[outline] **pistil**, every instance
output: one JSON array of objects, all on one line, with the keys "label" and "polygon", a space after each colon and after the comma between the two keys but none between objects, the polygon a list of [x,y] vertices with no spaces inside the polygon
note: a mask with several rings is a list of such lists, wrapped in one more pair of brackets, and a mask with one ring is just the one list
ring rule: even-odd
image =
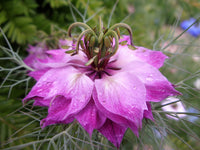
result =
[{"label": "pistil", "polygon": [[89,66],[89,65],[93,68],[94,72],[95,70],[100,77],[102,72],[106,72],[106,74],[108,74],[105,70],[106,67],[109,62],[110,58],[114,55],[115,55],[118,49],[119,43],[120,34],[119,27],[122,27],[126,29],[129,33],[131,41],[131,45],[133,46],[132,37],[132,31],[130,27],[126,24],[122,23],[114,24],[111,28],[107,29],[106,30],[103,26],[103,21],[102,23],[101,18],[99,18],[99,23],[98,28],[92,28],[86,24],[79,22],[74,23],[69,27],[68,32],[68,34],[71,38],[71,30],[75,27],[79,26],[85,28],[86,30],[82,32],[79,36],[77,40],[76,49],[74,53],[71,55],[77,55],[79,51],[81,46],[83,52],[85,53],[88,59],[88,62],[84,65]]}]

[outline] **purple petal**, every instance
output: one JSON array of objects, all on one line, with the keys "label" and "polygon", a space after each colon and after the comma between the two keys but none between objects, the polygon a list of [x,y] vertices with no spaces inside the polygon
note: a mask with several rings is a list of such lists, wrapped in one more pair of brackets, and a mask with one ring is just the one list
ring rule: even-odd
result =
[{"label": "purple petal", "polygon": [[33,71],[29,73],[27,74],[32,77],[37,81],[50,69],[42,69],[40,70]]},{"label": "purple petal", "polygon": [[95,103],[98,109],[102,111],[100,112],[104,112],[102,113],[105,114],[106,118],[107,117],[118,124],[122,126],[125,126],[130,128],[136,136],[139,136],[138,132],[138,128],[132,121],[128,120],[122,116],[117,114],[115,114],[106,109],[102,106],[98,100],[97,95],[96,89],[95,91],[94,89],[93,96],[93,97],[95,101]]},{"label": "purple petal", "polygon": [[105,123],[106,119],[106,118],[96,107],[93,101],[94,100],[90,100],[90,101],[85,108],[78,113],[75,117],[78,121],[83,127],[90,135],[91,137],[92,135],[93,130],[99,128]]},{"label": "purple petal", "polygon": [[151,106],[150,102],[145,103],[147,104],[148,110],[144,110],[144,118],[150,119],[150,120],[154,121],[153,115],[151,110]]},{"label": "purple petal", "polygon": [[125,41],[127,41],[127,45],[128,43],[130,46],[131,42],[130,39],[130,35],[122,35],[122,38],[119,39],[119,43]]},{"label": "purple petal", "polygon": [[89,101],[91,97],[93,88],[93,81],[88,77],[86,75],[82,74],[77,70],[72,67],[67,67],[63,68],[51,69],[44,74],[38,81],[36,84],[29,93],[24,99],[24,100],[28,100],[36,97],[40,97],[46,99],[52,99],[59,95],[63,96],[68,100],[70,100],[70,105],[66,112],[65,111],[65,116],[66,118],[70,115],[77,113],[85,107]]},{"label": "purple petal", "polygon": [[140,47],[136,46],[137,50],[135,50],[135,56],[136,56],[142,60],[142,61],[146,62],[151,65],[155,67],[156,68],[161,68],[159,67],[163,66],[165,59],[167,58],[169,58],[160,51],[153,51],[143,47]]},{"label": "purple petal", "polygon": [[[153,51],[143,47],[134,46],[136,47],[136,50],[133,50],[129,49],[127,45],[122,46],[120,45],[118,50],[116,54],[111,58],[110,62],[114,60],[118,60],[114,63],[115,66],[120,67],[126,66],[128,64],[133,61],[140,61],[145,62],[157,68],[159,68],[163,65],[166,58],[169,58],[161,52],[159,51]],[[124,59],[125,58],[127,59]]]},{"label": "purple petal", "polygon": [[66,124],[72,122],[74,119],[72,115],[67,117],[66,119],[66,115],[69,109],[70,109],[71,101],[70,99],[67,99],[63,96],[58,96],[56,97],[51,99],[51,101],[48,111],[48,116],[44,119],[41,121],[41,124],[42,128],[43,128],[49,125],[55,124],[66,123]]},{"label": "purple petal", "polygon": [[[112,76],[108,76],[102,79],[99,79],[95,80],[95,82],[96,94],[94,91],[93,97],[97,106],[101,111],[103,106],[104,110],[105,108],[108,118],[110,117],[112,121],[119,122],[123,122],[123,118],[125,118],[129,121],[133,122],[134,123],[136,127],[141,127],[143,115],[143,110],[147,109],[145,96],[146,98],[146,91],[144,86],[139,79],[135,76],[125,72],[121,72]],[[112,117],[116,115],[120,117],[116,117],[118,118]],[[124,123],[127,124],[126,121]]]},{"label": "purple petal", "polygon": [[49,56],[45,59],[40,60],[40,61],[44,68],[54,68],[66,66],[67,62],[71,60],[71,56],[70,55],[65,53],[66,50],[60,49],[56,49],[58,50],[52,50],[46,51],[46,55]]},{"label": "purple petal", "polygon": [[119,125],[108,119],[107,119],[104,125],[99,129],[97,130],[102,134],[112,143],[118,148],[119,148],[125,132],[127,128],[128,127],[124,127]]},{"label": "purple petal", "polygon": [[173,86],[167,79],[167,78],[160,73],[159,70],[152,66],[146,63],[142,62],[135,61],[123,68],[123,69],[132,73],[138,77],[145,85],[147,92],[147,101],[159,102],[160,101],[168,97],[169,96],[180,95],[181,93],[175,90]]},{"label": "purple petal", "polygon": [[36,106],[49,107],[49,105],[51,100],[49,99],[45,99],[40,97],[37,97],[33,99],[35,100],[33,105]]}]

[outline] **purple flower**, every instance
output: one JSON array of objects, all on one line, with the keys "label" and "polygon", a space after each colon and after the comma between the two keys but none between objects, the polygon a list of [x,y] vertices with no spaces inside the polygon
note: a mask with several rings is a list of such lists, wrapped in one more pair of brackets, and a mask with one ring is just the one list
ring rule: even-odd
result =
[{"label": "purple flower", "polygon": [[163,65],[164,61],[167,57],[162,52],[149,50],[143,47],[133,46],[132,40],[128,36],[124,36],[118,41],[118,36],[115,30],[119,27],[125,27],[129,32],[132,39],[132,31],[128,26],[122,23],[114,25],[109,29],[104,29],[100,24],[99,31],[92,29],[85,24],[77,22],[71,25],[68,30],[69,36],[72,28],[79,25],[87,29],[78,37],[76,48],[71,55],[67,54],[63,49],[47,51],[48,55],[47,61],[41,62],[47,67],[28,73],[38,81],[23,101],[34,99],[34,105],[48,107],[48,114],[46,118],[41,121],[42,128],[54,124],[66,124],[72,122],[75,118],[85,130],[91,135],[94,129],[98,130],[102,134],[118,148],[128,127],[138,136],[138,130],[142,128],[142,121],[144,117],[153,120],[150,102],[159,102],[166,98],[180,93],[174,89],[173,85],[157,70]]},{"label": "purple flower", "polygon": [[[45,42],[41,42],[34,46],[30,45],[29,44],[29,48],[27,50],[29,54],[24,60],[25,63],[30,67],[36,70],[38,70],[46,68],[46,66],[44,62],[50,61],[49,60],[49,53],[51,52],[47,52],[50,50],[48,46],[47,46]],[[64,39],[60,39],[58,45],[59,48],[61,48],[62,46],[66,46],[70,47],[68,49],[73,46],[73,41],[68,39],[62,40]]]},{"label": "purple flower", "polygon": [[182,29],[187,30],[185,29],[189,28],[187,31],[188,33],[195,37],[198,37],[200,34],[200,24],[198,23],[197,23],[192,26],[191,25],[197,20],[195,18],[191,18],[188,20],[183,21],[180,25]]}]

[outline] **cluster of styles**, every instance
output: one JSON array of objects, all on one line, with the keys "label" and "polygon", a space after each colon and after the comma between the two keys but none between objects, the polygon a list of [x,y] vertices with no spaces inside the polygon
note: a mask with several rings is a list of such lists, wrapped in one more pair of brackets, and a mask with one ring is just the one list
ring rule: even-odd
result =
[{"label": "cluster of styles", "polygon": [[[142,121],[145,117],[154,121],[150,102],[159,102],[168,97],[180,94],[167,79],[167,78],[160,73],[158,69],[162,66],[167,57],[161,51],[153,51],[146,48],[133,45],[132,38],[132,32],[129,26],[123,23],[116,24],[108,29],[104,28],[100,19],[99,25],[93,29],[83,23],[77,22],[71,25],[68,30],[69,37],[73,28],[78,26],[85,29],[76,40],[70,38],[60,41],[58,49],[49,50],[46,46],[31,46],[29,50],[30,55],[23,61],[35,70],[27,74],[32,77],[37,81],[27,96],[23,99],[23,103],[34,98],[34,106],[48,107],[48,116],[41,121],[41,127],[43,128],[49,125],[56,124],[67,124],[77,120],[82,127],[88,132],[91,137],[93,130],[97,130],[118,148],[128,127],[130,128],[137,137],[138,135],[138,130],[142,128]],[[126,35],[120,36],[119,31],[119,27],[126,28],[130,35]],[[63,45],[66,49],[62,48]]]}]

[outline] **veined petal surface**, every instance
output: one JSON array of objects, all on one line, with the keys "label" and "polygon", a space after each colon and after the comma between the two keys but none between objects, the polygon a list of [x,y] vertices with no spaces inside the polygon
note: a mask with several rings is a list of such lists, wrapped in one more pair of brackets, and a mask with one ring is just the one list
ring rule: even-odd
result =
[{"label": "veined petal surface", "polygon": [[112,76],[108,76],[102,79],[99,79],[95,80],[95,83],[96,95],[92,97],[94,97],[95,102],[97,106],[101,110],[102,107],[108,111],[107,115],[112,119],[110,120],[114,120],[117,122],[123,119],[113,117],[110,113],[116,115],[120,116],[132,122],[137,126],[135,127],[140,127],[143,116],[143,111],[147,109],[145,98],[146,98],[146,91],[144,86],[140,80],[137,77],[125,72],[121,72]]}]

